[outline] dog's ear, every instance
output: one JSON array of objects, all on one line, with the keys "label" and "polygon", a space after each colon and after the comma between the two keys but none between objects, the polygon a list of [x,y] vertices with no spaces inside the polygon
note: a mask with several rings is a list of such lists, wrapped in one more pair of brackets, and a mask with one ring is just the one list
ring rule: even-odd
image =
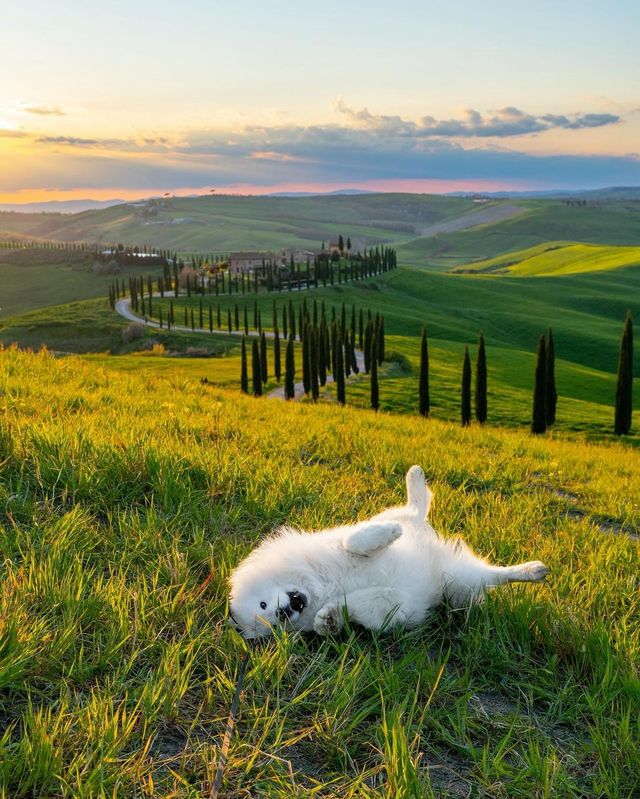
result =
[{"label": "dog's ear", "polygon": [[367,556],[380,549],[388,546],[400,537],[402,533],[402,526],[396,522],[366,522],[352,528],[344,537],[342,541],[343,548],[353,554]]},{"label": "dog's ear", "polygon": [[418,515],[423,519],[428,516],[433,495],[426,483],[424,472],[420,466],[414,465],[409,470],[406,475],[407,497],[407,504],[415,508]]}]

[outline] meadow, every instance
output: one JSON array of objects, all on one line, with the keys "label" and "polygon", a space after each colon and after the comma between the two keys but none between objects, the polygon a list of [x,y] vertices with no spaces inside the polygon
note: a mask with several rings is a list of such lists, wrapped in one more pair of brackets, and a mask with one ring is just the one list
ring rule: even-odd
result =
[{"label": "meadow", "polygon": [[207,796],[244,645],[226,621],[226,576],[259,538],[284,521],[308,529],[364,517],[404,498],[403,474],[412,463],[422,464],[435,491],[434,525],[445,535],[463,535],[478,551],[502,564],[540,557],[552,570],[543,586],[511,586],[466,612],[441,611],[418,629],[376,637],[356,628],[330,640],[282,634],[252,652],[225,778],[225,796],[317,797],[635,797],[640,789],[640,643],[637,534],[640,524],[640,454],[635,448],[531,436],[524,432],[453,425],[445,422],[317,404],[257,400],[200,383],[195,375],[111,368],[113,361],[0,351],[0,488],[3,591],[0,595],[0,796],[5,797],[198,797]]}]

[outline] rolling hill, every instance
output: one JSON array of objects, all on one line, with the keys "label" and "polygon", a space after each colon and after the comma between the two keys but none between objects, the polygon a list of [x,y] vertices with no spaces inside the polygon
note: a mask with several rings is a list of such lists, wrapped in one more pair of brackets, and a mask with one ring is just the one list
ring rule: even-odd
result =
[{"label": "rolling hill", "polygon": [[613,246],[550,241],[544,244],[518,251],[504,254],[492,259],[472,263],[465,266],[455,267],[452,271],[458,273],[527,276],[542,276],[565,275],[602,271],[640,265],[640,246]]}]

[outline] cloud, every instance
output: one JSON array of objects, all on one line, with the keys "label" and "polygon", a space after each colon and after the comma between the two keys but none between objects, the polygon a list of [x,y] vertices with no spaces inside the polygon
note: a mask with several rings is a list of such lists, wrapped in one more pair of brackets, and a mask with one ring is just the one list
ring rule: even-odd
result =
[{"label": "cloud", "polygon": [[366,108],[356,110],[347,106],[340,97],[335,105],[336,110],[354,126],[373,131],[400,136],[409,136],[417,139],[432,138],[512,137],[539,133],[558,128],[571,130],[604,126],[619,123],[621,118],[616,114],[580,113],[568,115],[555,115],[551,114],[533,115],[512,106],[505,107],[485,115],[474,109],[464,109],[460,119],[438,120],[431,116],[424,116],[417,122],[405,120],[398,116],[380,115],[373,114]]},{"label": "cloud", "polygon": [[142,136],[118,139],[106,139],[69,135],[37,137],[39,173],[30,163],[12,165],[11,173],[0,174],[0,188],[6,191],[27,188],[26,179],[62,186],[142,189],[164,186],[169,190],[190,187],[249,185],[257,187],[288,183],[338,183],[344,185],[357,182],[407,180],[501,181],[510,185],[546,188],[578,188],[591,186],[640,184],[640,160],[637,156],[535,155],[514,148],[514,137],[551,130],[573,131],[618,123],[619,116],[593,113],[532,115],[512,106],[485,114],[469,108],[453,120],[425,117],[413,122],[394,115],[377,116],[366,109],[354,110],[339,101],[344,124],[292,125],[247,125],[238,129],[199,129],[168,136]]},{"label": "cloud", "polygon": [[25,138],[28,134],[24,131],[15,129],[7,128],[0,128],[0,138]]},{"label": "cloud", "polygon": [[27,113],[42,116],[65,116],[66,112],[58,106],[27,106],[22,109],[23,113]]}]

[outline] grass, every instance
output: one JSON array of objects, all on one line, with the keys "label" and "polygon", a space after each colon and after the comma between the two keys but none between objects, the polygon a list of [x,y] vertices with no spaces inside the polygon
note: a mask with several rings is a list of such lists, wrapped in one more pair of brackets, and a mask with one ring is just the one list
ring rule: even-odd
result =
[{"label": "grass", "polygon": [[528,201],[526,213],[496,224],[479,226],[472,229],[406,240],[398,245],[399,262],[433,270],[446,271],[456,266],[493,258],[503,254],[545,244],[550,241],[563,241],[621,246],[640,246],[640,202],[604,202],[579,208],[567,206],[560,200]]},{"label": "grass", "polygon": [[[2,295],[0,299],[0,320],[5,319],[34,310],[81,300],[106,296],[114,279],[114,275],[97,275],[92,269],[92,262],[85,257],[83,253],[71,251],[59,251],[38,248],[12,251],[0,249],[0,279],[2,283]],[[141,275],[141,268],[124,267],[118,275],[118,279],[127,283],[130,275]]]},{"label": "grass", "polygon": [[455,272],[463,272],[525,276],[542,276],[565,275],[607,270],[640,265],[640,247],[579,244],[552,241],[523,250],[504,254],[495,258],[455,268]]},{"label": "grass", "polygon": [[142,244],[150,241],[157,247],[189,252],[225,253],[234,250],[299,246],[318,248],[321,243],[342,234],[350,237],[355,247],[361,248],[384,242],[390,243],[416,236],[423,228],[477,209],[468,199],[422,195],[394,194],[373,194],[356,196],[280,197],[241,197],[227,196],[165,199],[145,204],[127,204],[73,215],[0,213],[0,231],[13,231],[19,234],[62,241],[78,240]]},{"label": "grass", "polygon": [[195,376],[124,371],[78,358],[6,351],[0,352],[0,538],[3,591],[0,595],[0,794],[4,797],[201,797],[207,794],[244,644],[224,621],[228,572],[262,535],[285,522],[309,529],[363,517],[403,498],[403,474],[411,463],[422,463],[435,490],[434,525],[446,535],[462,534],[477,550],[501,563],[540,558],[552,568],[547,585],[510,587],[467,613],[440,612],[419,629],[377,637],[355,629],[334,640],[285,636],[253,651],[226,775],[226,795],[284,797],[508,796],[515,797],[636,797],[639,788],[640,712],[637,542],[629,536],[640,529],[640,453],[630,447],[541,438],[497,429],[463,429],[443,422],[319,405],[256,400],[200,384]]}]

